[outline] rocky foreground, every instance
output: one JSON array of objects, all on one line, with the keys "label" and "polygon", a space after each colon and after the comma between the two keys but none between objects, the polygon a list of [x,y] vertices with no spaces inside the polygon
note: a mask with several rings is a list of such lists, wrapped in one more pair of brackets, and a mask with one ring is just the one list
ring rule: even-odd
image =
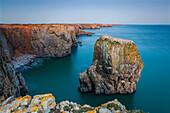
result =
[{"label": "rocky foreground", "polygon": [[140,77],[141,72],[143,68],[143,62],[141,61],[141,57],[136,46],[133,41],[118,38],[112,37],[106,35],[102,35],[96,42],[94,48],[93,63],[85,72],[81,73],[80,74],[79,78],[80,84],[79,90],[82,92],[95,92],[95,94],[111,94],[118,93],[125,94],[132,93],[137,90],[136,89],[136,85]]},{"label": "rocky foreground", "polygon": [[31,99],[31,96],[27,95],[23,97],[20,97],[14,98],[14,96],[12,96],[5,100],[4,99],[2,96],[0,99],[0,113],[144,113],[141,111],[136,110],[128,111],[125,106],[123,106],[116,98],[114,101],[110,101],[97,107],[92,107],[89,105],[84,105],[82,106],[76,103],[71,102],[67,101],[63,101],[57,104],[56,105],[55,98],[52,94],[45,94],[43,95],[37,95],[32,98],[34,99]]}]

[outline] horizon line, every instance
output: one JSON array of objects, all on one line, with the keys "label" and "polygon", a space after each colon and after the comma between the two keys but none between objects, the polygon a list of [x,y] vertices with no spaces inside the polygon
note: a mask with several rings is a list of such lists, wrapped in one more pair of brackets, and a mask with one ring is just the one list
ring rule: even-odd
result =
[{"label": "horizon line", "polygon": [[5,22],[1,23],[0,21],[0,25],[7,24],[115,24],[130,25],[170,25],[170,23],[117,23],[107,22],[109,23],[103,22]]}]

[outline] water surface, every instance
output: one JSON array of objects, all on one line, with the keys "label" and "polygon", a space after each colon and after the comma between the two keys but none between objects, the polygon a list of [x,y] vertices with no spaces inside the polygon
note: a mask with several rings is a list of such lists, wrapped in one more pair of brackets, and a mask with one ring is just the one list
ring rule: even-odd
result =
[{"label": "water surface", "polygon": [[[80,104],[89,104],[93,106],[97,106],[108,101],[116,99],[116,98],[129,109],[140,109],[146,112],[155,113],[166,113],[169,111],[170,103],[170,83],[169,85],[170,75],[169,71],[170,67],[170,26],[164,26],[152,25],[154,26],[146,25],[126,25],[122,26],[117,26],[104,28],[93,30],[84,30],[96,33],[92,36],[84,36],[78,37],[78,41],[82,41],[83,46],[73,47],[71,56],[69,56],[62,58],[44,59],[41,64],[29,69],[22,71],[22,73],[27,83],[29,90],[28,94],[32,96],[37,94],[52,93],[55,97],[57,102],[65,100],[76,102]],[[94,45],[99,36],[104,34],[116,37],[133,40],[137,46],[140,54],[144,63],[144,67],[141,74],[141,77],[137,85],[137,90],[135,93],[128,95],[122,95],[118,94],[110,95],[95,95],[92,93],[85,93],[85,94],[78,92],[79,81],[78,78],[80,73],[85,71],[92,63]]]}]

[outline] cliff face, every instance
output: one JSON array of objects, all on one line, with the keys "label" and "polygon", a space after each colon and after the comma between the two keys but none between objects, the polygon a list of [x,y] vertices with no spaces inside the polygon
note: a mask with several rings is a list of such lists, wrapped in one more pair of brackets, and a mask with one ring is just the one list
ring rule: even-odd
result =
[{"label": "cliff face", "polygon": [[93,91],[97,94],[108,94],[119,93],[123,94],[132,93],[137,90],[136,89],[136,84],[138,81],[140,77],[141,72],[143,68],[143,63],[142,63],[140,54],[139,54],[136,46],[133,41],[116,38],[105,35],[102,35],[96,42],[94,48],[93,63],[85,72],[81,73],[79,78],[80,84],[80,88],[79,88],[81,92],[88,92]]},{"label": "cliff face", "polygon": [[[16,25],[14,26],[5,26],[1,28],[2,31],[8,41],[8,45],[10,46],[10,53],[13,53],[10,55],[15,56],[21,54],[28,54],[37,55],[37,57],[62,57],[71,54],[71,46],[76,46],[77,41],[73,27],[72,29],[70,25],[68,29],[68,26],[58,25],[34,25],[26,26]],[[70,30],[73,29],[72,31]]]},{"label": "cliff face", "polygon": [[114,25],[112,24],[24,24],[17,24],[15,25],[0,25],[0,29],[5,36],[7,40],[10,51],[10,54],[13,58],[13,56],[18,56],[21,54],[28,54],[35,55],[38,57],[63,57],[71,54],[71,46],[77,46],[77,40],[76,36],[83,35],[92,35],[93,33],[82,31],[82,29],[98,29],[101,27],[110,27]]},{"label": "cliff face", "polygon": [[16,96],[18,96],[25,95],[28,91],[25,80],[24,79],[21,75],[20,73],[16,73],[13,67],[13,63],[12,65],[11,60],[9,53],[8,45],[7,44],[6,39],[2,33],[0,31],[0,96],[2,96],[3,94],[4,98],[6,98],[13,95]]}]

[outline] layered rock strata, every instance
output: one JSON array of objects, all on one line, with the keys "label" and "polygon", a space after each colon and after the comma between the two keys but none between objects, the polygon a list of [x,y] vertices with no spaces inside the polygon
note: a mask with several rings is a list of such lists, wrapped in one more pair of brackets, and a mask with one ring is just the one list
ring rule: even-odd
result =
[{"label": "layered rock strata", "polygon": [[[1,24],[0,26],[0,30],[4,35],[6,38],[10,53],[11,58],[14,60],[14,64],[18,65],[14,65],[15,69],[19,68],[26,64],[28,64],[36,57],[62,57],[67,56],[71,54],[71,47],[73,46],[77,46],[77,36],[84,35],[91,35],[95,33],[92,33],[83,31],[82,29],[98,29],[101,27],[110,27],[114,25],[115,24]],[[21,58],[25,59],[21,62],[19,62]]]},{"label": "layered rock strata", "polygon": [[[0,112],[3,113],[132,113],[132,111],[128,111],[124,105],[122,105],[116,98],[114,101],[110,101],[97,107],[92,107],[89,105],[84,105],[82,106],[79,104],[67,101],[63,101],[57,104],[56,105],[55,98],[52,94],[44,94],[42,95],[37,95],[32,98],[34,99],[31,99],[31,96],[27,95],[28,96],[13,98],[15,97],[10,97],[0,103]],[[133,111],[133,113],[142,113],[144,112],[138,111]],[[4,97],[1,97],[1,101],[3,98]]]},{"label": "layered rock strata", "polygon": [[19,25],[11,26],[13,25],[9,26],[5,26],[1,28],[1,29],[3,33],[7,39],[10,50],[10,52],[12,56],[16,56],[22,54],[28,54],[37,55],[37,57],[62,57],[71,54],[71,46],[72,46],[76,45],[77,41],[74,30],[74,26],[72,29],[71,26],[56,25],[58,26],[52,25],[33,25],[23,26]]},{"label": "layered rock strata", "polygon": [[132,93],[137,90],[136,89],[136,85],[140,77],[141,72],[143,68],[143,62],[141,61],[141,57],[136,46],[133,41],[117,38],[111,37],[106,35],[102,35],[96,42],[94,48],[93,60],[93,64],[84,72],[80,74],[79,78],[80,84],[79,90],[82,92],[95,92],[95,94],[110,94],[119,93],[123,94]]},{"label": "layered rock strata", "polygon": [[13,67],[13,65],[11,61],[11,58],[9,54],[9,50],[6,39],[0,31],[0,96],[4,95],[4,98],[6,98],[13,95],[14,96],[20,96],[25,95],[28,91],[25,80],[24,79],[21,75],[20,73],[16,73]]}]

